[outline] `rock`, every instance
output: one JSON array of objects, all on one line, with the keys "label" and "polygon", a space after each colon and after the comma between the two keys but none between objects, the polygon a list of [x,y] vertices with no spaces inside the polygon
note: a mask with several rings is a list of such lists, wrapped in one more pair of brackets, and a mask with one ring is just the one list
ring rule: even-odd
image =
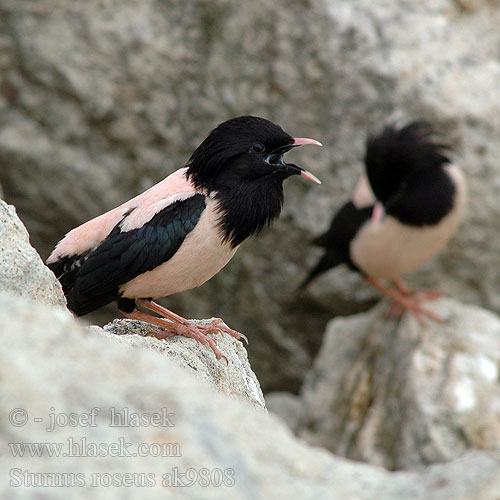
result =
[{"label": "rock", "polygon": [[[168,305],[187,317],[223,317],[231,327],[250,334],[249,356],[265,390],[298,390],[321,342],[321,333],[332,314],[345,315],[367,309],[378,296],[347,270],[334,270],[314,284],[306,295],[297,300],[293,291],[319,254],[306,243],[328,225],[332,212],[344,202],[361,171],[365,136],[389,121],[422,118],[434,124],[443,140],[451,145],[469,178],[471,200],[466,220],[447,250],[412,277],[414,286],[439,287],[448,295],[500,312],[500,232],[494,231],[500,216],[498,162],[500,155],[500,64],[498,60],[500,9],[497,2],[481,0],[435,0],[387,2],[382,6],[370,0],[252,2],[242,5],[221,0],[188,3],[123,0],[119,6],[102,0],[17,2],[2,0],[0,10],[0,134],[1,182],[7,200],[17,206],[43,259],[67,230],[138,193],[185,163],[191,153],[212,127],[230,116],[251,113],[274,119],[292,134],[318,138],[326,147],[290,153],[323,180],[322,188],[294,179],[287,182],[284,212],[280,221],[258,239],[245,243],[232,264],[203,288],[168,299]],[[288,360],[276,368],[277,357]]]},{"label": "rock", "polygon": [[[455,461],[430,467],[420,473],[408,472],[391,473],[380,468],[336,457],[323,450],[310,447],[298,440],[277,420],[240,402],[221,394],[167,357],[146,349],[136,349],[83,327],[71,317],[42,304],[30,303],[27,299],[2,293],[0,297],[0,320],[3,348],[0,352],[0,378],[2,382],[2,403],[0,407],[0,448],[7,459],[0,462],[2,498],[68,498],[68,490],[72,499],[119,499],[139,496],[153,500],[162,498],[199,499],[282,498],[364,500],[379,498],[386,500],[442,500],[450,498],[496,500],[500,486],[500,462],[485,452],[470,453]],[[30,443],[32,452],[19,457],[21,443]],[[36,453],[37,446],[53,453]],[[121,428],[110,424],[127,424]]]},{"label": "rock", "polygon": [[298,427],[298,435],[312,444],[322,446],[339,455],[376,464],[391,469],[417,469],[432,463],[447,461],[462,456],[466,449],[475,448],[497,453],[500,448],[500,318],[491,312],[445,298],[428,304],[430,308],[446,319],[444,324],[428,321],[425,328],[407,314],[401,322],[386,319],[386,305],[376,307],[372,311],[347,318],[338,318],[329,323],[321,350],[305,381],[301,394],[303,409],[302,421]]},{"label": "rock", "polygon": [[269,412],[283,419],[287,425],[293,432],[297,432],[303,420],[303,406],[301,398],[293,394],[282,391],[283,392],[274,392],[266,394],[265,399],[267,408]]},{"label": "rock", "polygon": [[43,263],[40,257],[30,244],[28,233],[16,214],[16,209],[0,199],[0,291],[10,291],[22,296],[29,297],[36,301],[48,304],[65,306],[66,302],[59,283],[53,274]]},{"label": "rock", "polygon": [[[145,348],[158,352],[182,367],[194,372],[196,376],[211,385],[221,393],[248,402],[258,409],[266,410],[266,404],[258,381],[249,364],[246,351],[241,342],[227,334],[214,336],[218,349],[228,358],[228,365],[222,360],[217,361],[211,349],[194,340],[179,336],[172,337],[164,341],[151,337],[143,337],[156,328],[151,325],[138,321],[122,319],[104,326],[104,332],[107,336],[135,347]],[[200,324],[209,324],[209,319],[196,322]]]}]

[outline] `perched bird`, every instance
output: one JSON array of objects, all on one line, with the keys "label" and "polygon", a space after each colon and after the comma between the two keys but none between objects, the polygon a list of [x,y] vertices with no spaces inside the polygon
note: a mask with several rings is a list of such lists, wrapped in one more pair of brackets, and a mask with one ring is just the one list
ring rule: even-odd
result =
[{"label": "perched bird", "polygon": [[[366,171],[356,187],[351,200],[344,204],[335,215],[328,230],[312,242],[325,249],[324,254],[299,288],[304,288],[317,276],[342,263],[361,273],[367,282],[392,298],[399,308],[411,310],[422,323],[424,314],[437,321],[443,321],[438,315],[422,306],[421,301],[439,297],[439,292],[417,292],[406,287],[399,276],[414,270],[442,249],[458,228],[466,201],[466,186],[464,177],[458,166],[451,164],[445,146],[433,141],[433,133],[428,123],[414,122],[400,128],[388,126],[379,134],[368,139],[366,146],[365,165]],[[380,280],[391,280],[397,289],[384,285]]]},{"label": "perched bird", "polygon": [[[152,333],[156,338],[178,335],[194,338],[212,349],[217,359],[224,358],[208,334],[225,331],[238,339],[245,336],[225,326],[220,319],[212,321],[209,326],[199,326],[155,303],[153,299],[181,292],[201,285],[217,273],[228,263],[241,243],[278,217],[283,206],[283,179],[296,174],[320,184],[315,176],[302,168],[284,161],[283,155],[292,148],[303,145],[322,145],[313,139],[291,137],[276,124],[259,117],[243,116],[226,121],[215,128],[193,153],[187,165],[136,197],[70,231],[58,244],[48,259],[47,264],[61,282],[69,308],[80,317],[115,300],[124,317],[145,321],[165,330]],[[139,310],[137,306],[158,313],[161,318]]]}]

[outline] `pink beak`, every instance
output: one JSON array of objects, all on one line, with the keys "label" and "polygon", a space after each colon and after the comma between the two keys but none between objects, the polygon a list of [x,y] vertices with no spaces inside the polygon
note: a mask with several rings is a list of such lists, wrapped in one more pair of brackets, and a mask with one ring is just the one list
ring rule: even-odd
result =
[{"label": "pink beak", "polygon": [[322,146],[320,142],[313,139],[307,138],[294,138],[293,146],[311,145]]},{"label": "pink beak", "polygon": [[[293,146],[311,145],[322,146],[320,142],[313,139],[307,138],[294,138]],[[314,175],[305,169],[301,169],[300,176],[301,176],[309,180],[318,184],[321,184],[321,181]]]}]

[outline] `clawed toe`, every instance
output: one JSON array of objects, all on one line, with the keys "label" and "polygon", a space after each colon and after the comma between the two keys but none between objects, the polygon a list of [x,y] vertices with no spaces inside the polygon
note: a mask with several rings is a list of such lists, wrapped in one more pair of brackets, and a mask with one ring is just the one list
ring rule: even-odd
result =
[{"label": "clawed toe", "polygon": [[199,327],[207,333],[211,333],[214,334],[224,332],[232,336],[238,340],[243,339],[248,344],[248,338],[243,334],[229,327],[224,323],[222,319],[216,318],[211,321],[208,325]]},{"label": "clawed toe", "polygon": [[206,335],[202,330],[202,328],[196,325],[189,322],[178,325],[178,334],[198,341],[212,350],[217,360],[224,359],[228,366],[228,361],[227,357],[222,354],[217,347],[215,341]]}]

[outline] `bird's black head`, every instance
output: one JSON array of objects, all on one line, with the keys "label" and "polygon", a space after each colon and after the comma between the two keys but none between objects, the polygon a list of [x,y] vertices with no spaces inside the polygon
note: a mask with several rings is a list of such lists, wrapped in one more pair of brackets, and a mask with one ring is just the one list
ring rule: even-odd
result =
[{"label": "bird's black head", "polygon": [[321,183],[316,177],[300,167],[284,161],[283,155],[292,148],[306,144],[322,145],[313,139],[293,138],[277,125],[263,118],[251,116],[242,116],[228,120],[216,127],[194,152],[188,164],[187,175],[197,188],[216,193],[216,197],[220,200],[222,217],[221,225],[225,238],[236,246],[247,237],[260,230],[279,215],[283,200],[283,180],[292,175],[299,175],[315,182]]},{"label": "bird's black head", "polygon": [[284,153],[297,146],[304,144],[320,144],[316,141],[307,139],[295,139],[288,134],[279,126],[263,118],[251,116],[240,116],[224,122],[214,129],[193,153],[188,164],[188,175],[197,187],[217,191],[230,187],[235,183],[256,181],[264,179],[270,182],[281,181],[290,176],[296,174],[317,181],[314,176],[298,166],[285,163],[283,157]]},{"label": "bird's black head", "polygon": [[454,203],[455,189],[454,183],[443,167],[450,162],[444,145],[434,142],[432,137],[433,133],[429,125],[423,122],[413,122],[399,129],[393,126],[386,127],[381,134],[368,139],[365,159],[367,175],[376,198],[381,201],[387,214],[394,216],[402,223],[418,226],[437,224],[452,208]]},{"label": "bird's black head", "polygon": [[403,127],[388,126],[379,134],[371,137],[367,140],[365,162],[367,175],[375,196],[383,203],[390,199],[408,180],[412,176],[428,169],[437,169],[450,162],[443,145],[433,142],[432,138],[433,132],[429,125],[424,122],[413,122]]}]

